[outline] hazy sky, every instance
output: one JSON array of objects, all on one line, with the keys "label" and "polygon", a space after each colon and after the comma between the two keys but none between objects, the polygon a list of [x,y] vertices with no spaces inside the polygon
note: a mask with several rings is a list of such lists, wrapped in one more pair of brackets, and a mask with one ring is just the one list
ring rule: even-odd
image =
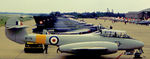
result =
[{"label": "hazy sky", "polygon": [[108,7],[111,11],[111,9],[114,9],[114,12],[120,12],[124,13],[130,11],[139,11],[143,9],[149,8],[150,6],[150,0],[0,0],[0,12],[17,12],[34,13],[50,13],[52,11],[69,12],[74,12],[72,11],[79,12],[88,12],[97,11],[106,12]]}]

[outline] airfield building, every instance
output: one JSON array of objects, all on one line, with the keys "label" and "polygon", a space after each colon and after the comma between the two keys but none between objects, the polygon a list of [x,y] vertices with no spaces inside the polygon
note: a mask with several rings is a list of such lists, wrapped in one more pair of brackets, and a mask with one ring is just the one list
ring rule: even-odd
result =
[{"label": "airfield building", "polygon": [[149,17],[150,19],[150,8],[146,9],[145,9],[141,11],[140,10],[138,15],[140,19],[145,19],[146,21]]},{"label": "airfield building", "polygon": [[129,12],[125,14],[125,17],[128,18],[133,18],[137,19],[146,20],[150,18],[150,8],[146,9],[140,11],[134,12]]},{"label": "airfield building", "polygon": [[139,17],[138,16],[138,12],[129,12],[125,14],[125,17],[128,18],[133,18],[138,19]]}]

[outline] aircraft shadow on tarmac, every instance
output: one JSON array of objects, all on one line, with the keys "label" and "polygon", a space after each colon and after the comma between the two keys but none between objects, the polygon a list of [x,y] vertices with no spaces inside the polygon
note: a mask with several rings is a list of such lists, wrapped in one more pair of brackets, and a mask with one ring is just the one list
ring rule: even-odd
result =
[{"label": "aircraft shadow on tarmac", "polygon": [[112,58],[107,57],[107,58],[102,56],[98,56],[86,55],[87,56],[79,55],[65,55],[67,56],[62,56],[62,59],[114,59]]},{"label": "aircraft shadow on tarmac", "polygon": [[[65,55],[60,57],[62,58],[60,59],[117,59],[116,57],[118,56],[114,57],[110,57],[102,56],[98,55],[100,56],[88,55]],[[119,59],[146,59],[144,58],[136,58],[132,57],[134,58],[118,58]]]}]

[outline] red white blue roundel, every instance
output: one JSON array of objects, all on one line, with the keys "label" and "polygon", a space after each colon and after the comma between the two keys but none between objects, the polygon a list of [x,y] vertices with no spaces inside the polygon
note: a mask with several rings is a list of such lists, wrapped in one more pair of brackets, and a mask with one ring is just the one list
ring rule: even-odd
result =
[{"label": "red white blue roundel", "polygon": [[51,36],[49,39],[50,44],[55,45],[59,42],[59,38],[56,36]]}]

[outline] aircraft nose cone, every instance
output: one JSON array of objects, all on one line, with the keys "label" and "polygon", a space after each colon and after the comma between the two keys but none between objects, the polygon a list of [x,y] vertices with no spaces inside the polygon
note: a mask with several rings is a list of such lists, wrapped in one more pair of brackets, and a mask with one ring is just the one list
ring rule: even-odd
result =
[{"label": "aircraft nose cone", "polygon": [[[144,43],[140,41],[136,40],[132,40],[130,39],[125,41],[127,42],[125,43],[124,44],[125,44],[123,48],[122,46],[121,48],[128,49],[138,49],[144,47]],[[123,43],[122,45],[123,47]]]},{"label": "aircraft nose cone", "polygon": [[144,43],[140,41],[137,41],[137,45],[139,49],[140,48],[144,47]]}]

